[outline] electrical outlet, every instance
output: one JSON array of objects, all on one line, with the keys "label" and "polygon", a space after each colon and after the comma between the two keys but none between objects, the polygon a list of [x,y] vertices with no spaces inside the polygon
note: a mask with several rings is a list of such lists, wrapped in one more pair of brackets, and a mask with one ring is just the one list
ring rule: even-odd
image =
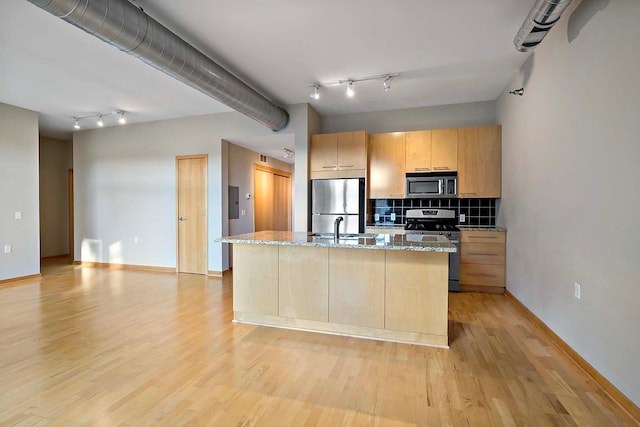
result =
[{"label": "electrical outlet", "polygon": [[15,214],[15,220],[21,220],[22,218],[22,212],[20,211],[16,211]]},{"label": "electrical outlet", "polygon": [[574,294],[576,299],[581,299],[581,284],[577,282],[575,282],[574,285]]},{"label": "electrical outlet", "polygon": [[139,241],[138,237],[136,235],[133,240],[134,244],[137,244]]},{"label": "electrical outlet", "polygon": [[391,221],[394,222],[396,221],[396,215],[395,213],[391,213],[390,218]]},{"label": "electrical outlet", "polygon": [[10,245],[4,245],[4,253],[7,254],[11,253],[12,251],[12,246]]},{"label": "electrical outlet", "polygon": [[241,212],[241,216],[246,216],[246,210],[242,209]]},{"label": "electrical outlet", "polygon": [[380,216],[377,212],[375,215],[374,213],[374,218],[375,222],[379,222],[380,220]]},{"label": "electrical outlet", "polygon": [[464,214],[459,214],[459,222],[462,223],[466,222],[466,215]]}]

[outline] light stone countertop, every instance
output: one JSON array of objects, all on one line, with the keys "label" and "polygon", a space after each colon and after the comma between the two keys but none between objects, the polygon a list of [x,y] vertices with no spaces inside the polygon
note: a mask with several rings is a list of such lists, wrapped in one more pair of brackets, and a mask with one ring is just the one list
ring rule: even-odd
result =
[{"label": "light stone countertop", "polygon": [[456,247],[446,237],[442,236],[391,234],[361,234],[359,238],[341,239],[336,242],[333,238],[320,238],[305,232],[273,231],[261,231],[254,233],[249,233],[225,237],[216,240],[217,242],[243,244],[276,245],[310,246],[315,247],[332,247],[358,249],[370,249],[393,250],[438,252],[457,252]]},{"label": "light stone countertop", "polygon": [[506,228],[498,227],[472,227],[458,226],[461,232],[462,231],[484,231],[503,232],[507,232]]}]

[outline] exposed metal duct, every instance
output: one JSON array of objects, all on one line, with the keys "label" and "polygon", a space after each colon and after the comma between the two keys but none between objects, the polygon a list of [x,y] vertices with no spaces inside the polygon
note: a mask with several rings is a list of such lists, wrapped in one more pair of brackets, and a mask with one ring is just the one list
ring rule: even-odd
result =
[{"label": "exposed metal duct", "polygon": [[532,49],[539,44],[559,19],[563,12],[571,2],[571,0],[537,0],[529,14],[522,25],[515,38],[514,43],[517,50],[522,52],[526,52]]},{"label": "exposed metal duct", "polygon": [[276,131],[287,126],[289,118],[288,112],[263,96],[149,16],[140,9],[126,0],[27,0],[33,4],[136,57],[163,72],[183,82]]}]

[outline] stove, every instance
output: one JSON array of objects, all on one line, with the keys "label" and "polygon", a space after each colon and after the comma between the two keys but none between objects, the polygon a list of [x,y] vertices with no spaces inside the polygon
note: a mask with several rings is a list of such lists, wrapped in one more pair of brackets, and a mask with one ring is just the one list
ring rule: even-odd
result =
[{"label": "stove", "polygon": [[406,234],[411,234],[415,233],[431,235],[441,235],[445,236],[456,246],[457,252],[449,254],[449,291],[459,291],[459,270],[460,232],[457,226],[457,219],[454,211],[446,209],[435,209],[425,208],[423,209],[411,209],[406,211],[406,219],[405,230]]}]

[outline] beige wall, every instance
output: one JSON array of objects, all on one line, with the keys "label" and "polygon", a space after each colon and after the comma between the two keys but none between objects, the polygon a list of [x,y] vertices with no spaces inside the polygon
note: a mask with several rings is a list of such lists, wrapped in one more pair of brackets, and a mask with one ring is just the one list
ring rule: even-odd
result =
[{"label": "beige wall", "polygon": [[[0,280],[32,275],[40,273],[39,208],[38,195],[39,191],[38,170],[38,114],[35,112],[0,103]],[[12,253],[4,254],[4,245],[11,245]],[[15,212],[21,212],[22,219],[15,220]]]},{"label": "beige wall", "polygon": [[40,142],[39,168],[40,174],[40,224],[41,256],[45,257],[69,254],[68,197],[68,170],[72,168],[73,161],[72,146],[72,141],[65,141],[41,137]]},{"label": "beige wall", "polygon": [[321,129],[322,133],[338,132],[356,130],[365,130],[369,133],[377,133],[457,127],[465,127],[496,124],[495,101],[480,102],[396,110],[330,116],[322,117]]},{"label": "beige wall", "polygon": [[[253,173],[254,163],[289,172],[292,172],[292,165],[279,160],[268,157],[266,162],[261,162],[259,153],[244,148],[228,142],[228,185],[239,187],[240,198],[239,199],[239,208],[240,212],[245,211],[246,215],[241,216],[237,219],[229,219],[229,234],[231,235],[254,232],[254,202]],[[251,193],[251,199],[248,200],[244,197],[246,193]]]},{"label": "beige wall", "polygon": [[[640,404],[640,341],[638,337],[640,289],[640,222],[637,217],[640,210],[640,86],[637,81],[640,58],[637,43],[640,38],[640,2],[633,0],[586,0],[574,3],[499,98],[497,104],[498,117],[503,129],[503,195],[498,222],[507,227],[507,288],[555,332],[636,404]],[[582,284],[582,299],[574,298],[574,281]],[[512,96],[505,92],[524,86],[524,97]]]}]

